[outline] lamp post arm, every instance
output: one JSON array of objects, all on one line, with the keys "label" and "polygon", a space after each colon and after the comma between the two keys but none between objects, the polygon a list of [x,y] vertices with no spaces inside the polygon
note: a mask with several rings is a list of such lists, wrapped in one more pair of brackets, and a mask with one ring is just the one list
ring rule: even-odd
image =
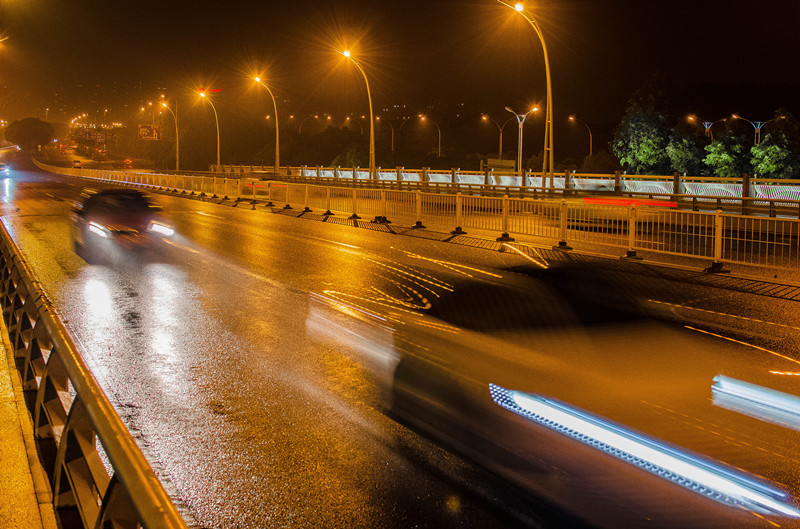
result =
[{"label": "lamp post arm", "polygon": [[275,161],[275,172],[278,173],[280,165],[279,144],[279,123],[277,105],[276,100],[272,91],[264,82],[259,80],[258,83],[266,89],[271,98],[273,105],[275,117],[276,143],[275,148],[276,148]]},{"label": "lamp post arm", "polygon": [[349,56],[346,57],[355,65],[362,75],[364,79],[367,91],[370,115],[370,137],[369,152],[370,178],[378,178],[375,174],[375,158],[374,135],[374,123],[373,108],[370,88],[366,74],[359,62]]},{"label": "lamp post arm", "polygon": [[217,154],[216,152],[217,160],[217,166],[221,166],[220,159],[220,136],[218,116],[217,112],[213,103],[210,99],[206,98],[211,106],[215,116],[216,129],[217,137]]},{"label": "lamp post arm", "polygon": [[178,127],[177,106],[176,102],[174,112],[170,107],[163,103],[164,108],[166,108],[173,116],[175,124],[176,140],[176,171],[179,171],[179,131]]}]

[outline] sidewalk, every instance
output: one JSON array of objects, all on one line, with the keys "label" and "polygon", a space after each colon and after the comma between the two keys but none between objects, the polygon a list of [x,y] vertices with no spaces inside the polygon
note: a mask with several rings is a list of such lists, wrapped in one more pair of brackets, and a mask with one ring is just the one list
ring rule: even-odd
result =
[{"label": "sidewalk", "polygon": [[0,332],[2,339],[0,346],[4,357],[0,361],[0,529],[56,529],[56,524],[52,506],[52,496],[45,472],[39,461],[33,439],[33,427],[32,420],[23,400],[21,381],[18,371],[14,367],[12,354],[5,327],[0,321]]}]

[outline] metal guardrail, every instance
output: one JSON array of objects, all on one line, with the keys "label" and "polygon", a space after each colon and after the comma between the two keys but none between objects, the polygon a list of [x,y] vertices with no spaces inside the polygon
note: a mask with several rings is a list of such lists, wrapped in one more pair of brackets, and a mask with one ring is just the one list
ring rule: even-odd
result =
[{"label": "metal guardrail", "polygon": [[175,529],[187,527],[136,443],[85,364],[34,275],[4,227],[0,236],[0,275],[2,279],[2,314],[13,347],[16,366],[21,373],[26,402],[33,417],[35,441],[43,463],[51,481],[54,509],[61,527]]},{"label": "metal guardrail", "polygon": [[217,198],[301,207],[306,211],[316,210],[328,214],[344,214],[355,220],[365,216],[375,221],[422,227],[426,226],[459,234],[468,228],[500,235],[497,240],[512,241],[511,235],[535,237],[553,243],[557,248],[567,249],[575,242],[601,247],[624,249],[626,257],[635,257],[638,250],[656,253],[712,260],[711,270],[720,270],[722,262],[777,268],[800,268],[800,219],[727,214],[719,210],[709,212],[660,207],[593,204],[577,199],[548,200],[539,198],[500,197],[373,188],[311,185],[249,178],[203,177],[149,173],[133,173],[50,167],[39,164],[42,168],[58,173],[121,184],[134,185]]}]

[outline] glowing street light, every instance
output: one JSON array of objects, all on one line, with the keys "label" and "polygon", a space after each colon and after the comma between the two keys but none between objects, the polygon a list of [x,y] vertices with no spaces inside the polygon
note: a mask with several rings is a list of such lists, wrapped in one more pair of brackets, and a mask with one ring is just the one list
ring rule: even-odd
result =
[{"label": "glowing street light", "polygon": [[499,133],[499,142],[498,159],[502,161],[503,130],[506,125],[514,118],[509,118],[504,122],[502,126],[495,120],[491,118],[487,115],[482,115],[482,121],[490,121],[494,123],[498,127]]},{"label": "glowing street light", "polygon": [[779,116],[766,121],[756,121],[754,122],[735,114],[731,115],[735,119],[740,119],[748,122],[755,128],[754,145],[760,144],[761,140],[761,130],[765,124],[780,119],[782,119],[786,116]]},{"label": "glowing street light", "polygon": [[169,111],[173,116],[175,124],[176,142],[176,171],[179,171],[179,134],[177,112],[177,103],[174,112],[167,104],[166,102],[162,101],[161,105]]},{"label": "glowing street light", "polygon": [[275,115],[276,144],[275,145],[275,169],[276,175],[279,171],[280,166],[279,155],[279,127],[277,106],[275,98],[271,90],[258,76],[253,79],[258,83],[265,88],[271,97],[273,104]]},{"label": "glowing street light", "polygon": [[554,168],[553,141],[553,126],[552,121],[553,107],[551,77],[549,61],[546,45],[542,32],[532,15],[521,2],[513,3],[507,0],[497,0],[502,4],[513,9],[521,14],[529,23],[534,30],[540,41],[543,51],[546,76],[546,119],[543,158],[543,177],[547,174],[549,165],[549,171],[552,176]]},{"label": "glowing street light", "polygon": [[589,156],[592,156],[593,152],[593,146],[592,133],[590,128],[588,124],[584,121],[574,116],[569,116],[569,120],[574,122],[576,121],[582,123],[587,129],[589,133]]},{"label": "glowing street light", "polygon": [[[438,124],[432,119],[429,120],[437,127],[438,133],[438,152],[437,156],[440,157],[442,156],[441,145],[441,130]],[[419,117],[421,121],[426,121],[427,117],[423,115],[420,115]]]},{"label": "glowing street light", "polygon": [[369,163],[369,170],[370,178],[372,179],[376,178],[375,169],[375,158],[374,135],[374,122],[373,107],[369,85],[366,74],[360,64],[352,57],[349,50],[345,50],[342,54],[355,65],[361,73],[365,81],[367,92],[369,105],[370,117]]},{"label": "glowing street light", "polygon": [[517,114],[514,110],[507,106],[504,108],[515,116],[518,123],[518,146],[517,169],[524,180],[524,172],[522,165],[522,147],[523,129],[523,125],[527,117],[538,110],[538,107],[534,107],[525,114]]},{"label": "glowing street light", "polygon": [[210,98],[207,97],[205,91],[199,91],[199,96],[210,104],[215,116],[217,139],[216,164],[217,166],[221,166],[220,157],[220,138],[218,117],[217,112],[214,105]]},{"label": "glowing street light", "polygon": [[703,120],[695,115],[690,115],[686,117],[690,121],[694,123],[698,123],[702,124],[705,130],[705,135],[710,139],[708,140],[713,141],[713,133],[711,127],[718,122],[722,122],[727,120],[727,118],[723,118],[712,122]]}]

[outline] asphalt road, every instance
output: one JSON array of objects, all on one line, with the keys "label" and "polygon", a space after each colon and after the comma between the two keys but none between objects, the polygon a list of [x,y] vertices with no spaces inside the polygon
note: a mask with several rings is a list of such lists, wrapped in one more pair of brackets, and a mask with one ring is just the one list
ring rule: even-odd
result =
[{"label": "asphalt road", "polygon": [[[600,474],[617,464],[589,451],[581,465],[573,465],[586,450],[553,438],[543,451],[523,447],[528,426],[482,407],[487,382],[498,381],[524,391],[541,392],[760,476],[798,496],[797,431],[729,412],[722,419],[710,401],[711,376],[725,372],[798,395],[794,377],[768,374],[796,372],[800,316],[796,301],[673,281],[668,277],[622,269],[606,271],[607,285],[550,274],[541,260],[512,251],[498,252],[367,229],[163,195],[154,196],[178,233],[157,257],[140,261],[123,256],[108,264],[89,265],[72,251],[67,214],[86,181],[42,173],[19,162],[11,178],[0,183],[0,215],[50,296],[93,371],[187,518],[196,527],[571,527],[576,516],[604,526],[675,526],[687,507],[696,526],[770,526],[761,515],[719,504],[637,469],[613,470],[621,478],[610,480]],[[616,313],[606,307],[631,300],[655,321]],[[534,308],[504,293],[525,291],[542,296]],[[505,441],[486,446],[486,428],[505,433]],[[581,285],[595,303],[555,284]],[[475,416],[458,409],[461,398],[474,405]],[[590,325],[574,314],[589,306]],[[527,324],[532,319],[542,322],[543,331]]]}]

